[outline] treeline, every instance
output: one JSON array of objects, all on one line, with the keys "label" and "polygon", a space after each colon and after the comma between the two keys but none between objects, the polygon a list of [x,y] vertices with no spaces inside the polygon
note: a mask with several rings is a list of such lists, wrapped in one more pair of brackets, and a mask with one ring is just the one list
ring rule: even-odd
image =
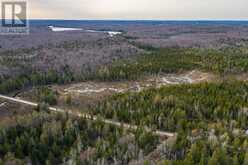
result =
[{"label": "treeline", "polygon": [[165,73],[176,73],[181,71],[190,70],[200,67],[194,61],[194,59],[199,57],[190,56],[185,53],[186,49],[176,48],[169,48],[167,49],[160,49],[152,52],[148,54],[141,55],[133,59],[125,60],[120,60],[116,62],[109,66],[105,66],[100,68],[97,75],[98,78],[106,81],[107,80],[113,81],[118,80],[127,80],[129,79],[134,80],[146,75]]},{"label": "treeline", "polygon": [[140,55],[132,59],[124,60],[118,60],[109,65],[95,67],[95,68],[84,66],[81,72],[77,74],[72,71],[67,65],[59,71],[37,72],[29,72],[16,78],[4,79],[0,82],[0,93],[8,93],[15,90],[19,90],[29,86],[36,86],[57,83],[62,84],[74,81],[85,81],[89,80],[108,81],[135,80],[143,76],[154,74],[173,73],[178,73],[195,69],[199,69],[218,74],[221,76],[237,73],[244,73],[248,71],[248,49],[243,47],[234,49],[228,48],[221,50],[182,48],[164,48],[162,49],[150,48],[143,45],[145,49],[151,52],[147,54]]},{"label": "treeline", "polygon": [[153,150],[156,146],[158,142],[158,138],[151,133],[146,132],[141,128],[134,132],[132,132],[103,123],[100,119],[96,122],[88,121],[81,119],[72,118],[66,115],[59,114],[36,113],[17,119],[18,125],[6,128],[0,130],[0,164],[6,164],[10,163],[19,164],[88,164],[95,164],[100,162],[104,164],[111,164],[113,163],[126,164],[130,161],[146,154]]},{"label": "treeline", "polygon": [[0,82],[0,93],[3,94],[9,93],[14,91],[23,89],[27,87],[34,86],[39,86],[53,84],[57,83],[60,84],[61,84],[69,83],[75,80],[74,75],[67,66],[62,71],[58,72],[59,71],[50,71],[42,73],[37,72],[24,74],[19,76],[15,78],[4,79],[1,81]]},{"label": "treeline", "polygon": [[215,73],[221,76],[224,76],[229,74],[244,73],[248,71],[248,48],[244,47],[239,48],[228,48],[220,50],[214,49],[173,48],[150,49],[146,48],[152,52],[149,54],[144,54],[130,60],[119,60],[111,65],[107,66],[101,67],[95,77],[99,79],[112,81],[117,80],[137,79],[145,75],[167,73],[177,73],[197,69]]}]

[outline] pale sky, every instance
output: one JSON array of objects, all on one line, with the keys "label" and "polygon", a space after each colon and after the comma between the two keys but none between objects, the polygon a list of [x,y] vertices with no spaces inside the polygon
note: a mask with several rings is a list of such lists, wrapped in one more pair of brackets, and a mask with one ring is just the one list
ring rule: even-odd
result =
[{"label": "pale sky", "polygon": [[248,0],[28,0],[29,4],[29,8],[30,18],[49,19],[166,19],[164,20],[171,19],[248,19]]}]

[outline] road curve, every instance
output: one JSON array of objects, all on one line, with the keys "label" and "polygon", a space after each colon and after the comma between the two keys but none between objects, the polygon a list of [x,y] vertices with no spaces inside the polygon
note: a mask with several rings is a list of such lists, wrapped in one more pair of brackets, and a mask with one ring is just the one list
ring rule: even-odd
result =
[{"label": "road curve", "polygon": [[[58,108],[53,107],[49,107],[49,110],[54,112],[65,113],[66,113],[80,117],[82,117],[86,119],[95,121],[99,119],[98,118],[97,116],[93,116],[89,114],[76,112],[68,111]],[[36,107],[38,106],[38,103],[27,101],[23,100],[19,98],[7,97],[9,96],[1,95],[0,93],[0,99],[2,99],[8,101],[31,106]],[[114,126],[122,127],[126,129],[129,129],[136,130],[138,127],[135,125],[126,124],[122,123],[107,119],[102,119],[103,122],[107,124],[116,125]],[[173,133],[156,130],[157,131],[153,131],[156,135],[164,137],[172,137],[176,134]],[[145,129],[148,131],[152,131],[151,129],[147,128]]]}]

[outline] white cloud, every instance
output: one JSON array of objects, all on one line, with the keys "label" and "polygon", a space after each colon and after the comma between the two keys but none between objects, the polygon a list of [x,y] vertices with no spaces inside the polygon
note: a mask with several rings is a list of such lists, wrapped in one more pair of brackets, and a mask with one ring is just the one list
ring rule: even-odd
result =
[{"label": "white cloud", "polygon": [[31,5],[31,17],[36,18],[53,18],[76,19],[244,19],[248,18],[248,0],[73,0],[75,1],[67,0],[29,0]]}]

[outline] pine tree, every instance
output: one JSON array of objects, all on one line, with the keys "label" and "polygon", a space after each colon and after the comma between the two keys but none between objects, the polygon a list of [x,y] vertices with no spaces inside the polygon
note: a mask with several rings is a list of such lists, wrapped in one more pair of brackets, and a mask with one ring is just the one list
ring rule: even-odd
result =
[{"label": "pine tree", "polygon": [[244,159],[243,165],[248,165],[248,152],[246,152]]},{"label": "pine tree", "polygon": [[192,156],[194,164],[199,163],[200,159],[201,159],[201,155],[200,148],[198,148],[197,144],[194,144],[191,146],[190,153]]},{"label": "pine tree", "polygon": [[205,147],[204,147],[201,152],[201,156],[200,163],[199,165],[207,165],[208,160],[207,153],[205,152],[207,152]]},{"label": "pine tree", "polygon": [[237,155],[236,154],[233,158],[233,165],[240,165],[239,160]]},{"label": "pine tree", "polygon": [[208,163],[208,165],[219,165],[219,157],[220,155],[219,150],[215,150],[213,154]]},{"label": "pine tree", "polygon": [[193,165],[194,163],[193,157],[192,153],[188,153],[186,159],[185,159],[183,164],[186,165]]},{"label": "pine tree", "polygon": [[21,143],[20,144],[20,139],[17,137],[15,144],[16,147],[15,148],[16,157],[21,158],[23,158],[24,157]]}]

